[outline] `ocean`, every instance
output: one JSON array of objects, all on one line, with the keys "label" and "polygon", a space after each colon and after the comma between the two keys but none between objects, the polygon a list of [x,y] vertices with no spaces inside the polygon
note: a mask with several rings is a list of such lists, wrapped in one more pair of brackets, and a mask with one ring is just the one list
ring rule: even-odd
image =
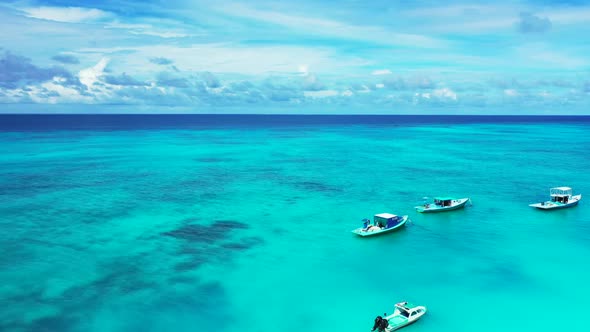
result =
[{"label": "ocean", "polygon": [[[0,331],[283,331],[370,331],[375,316],[392,312],[394,303],[405,300],[428,307],[427,315],[402,331],[589,331],[590,325],[585,317],[590,290],[590,205],[584,197],[577,207],[554,211],[538,211],[527,205],[547,199],[550,187],[571,186],[576,194],[590,195],[590,117],[426,116],[194,115],[0,115]],[[411,221],[402,230],[373,238],[358,238],[350,231],[362,225],[361,220],[383,212],[409,216]],[[413,209],[429,196],[470,197],[472,205],[458,211],[436,214],[419,214]]]}]

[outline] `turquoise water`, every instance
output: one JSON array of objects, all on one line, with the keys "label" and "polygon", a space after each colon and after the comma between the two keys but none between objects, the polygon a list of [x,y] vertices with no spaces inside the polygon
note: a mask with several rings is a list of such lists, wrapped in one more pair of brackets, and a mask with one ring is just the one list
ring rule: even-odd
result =
[{"label": "turquoise water", "polygon": [[[369,331],[376,315],[392,312],[394,303],[405,300],[428,307],[428,314],[404,331],[587,331],[590,324],[584,319],[590,292],[590,213],[587,197],[575,208],[547,212],[531,209],[528,204],[546,199],[549,187],[566,185],[585,195],[590,195],[590,121],[508,121],[486,120],[461,123],[375,123],[216,125],[111,129],[68,128],[0,131],[0,300],[0,331]],[[374,238],[357,238],[349,231],[361,225],[361,219],[382,212],[410,215],[411,222],[401,231]],[[473,205],[454,212],[423,215],[412,210],[424,196],[471,197]]]}]

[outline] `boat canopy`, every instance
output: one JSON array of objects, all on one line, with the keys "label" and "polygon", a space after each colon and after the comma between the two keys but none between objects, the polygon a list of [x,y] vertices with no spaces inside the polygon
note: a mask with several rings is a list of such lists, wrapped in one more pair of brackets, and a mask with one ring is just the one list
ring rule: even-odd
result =
[{"label": "boat canopy", "polygon": [[396,218],[398,216],[393,214],[387,213],[382,213],[380,214],[376,214],[375,217],[386,219]]},{"label": "boat canopy", "polygon": [[456,199],[452,197],[435,197],[434,200],[437,201],[435,200],[442,201],[448,201]]},{"label": "boat canopy", "polygon": [[572,189],[569,187],[556,187],[550,189],[550,196],[555,197],[567,196],[571,196],[572,194]]},{"label": "boat canopy", "polygon": [[438,206],[445,207],[451,206],[454,199],[453,197],[435,197],[434,200],[434,204]]},{"label": "boat canopy", "polygon": [[373,221],[374,225],[376,225],[380,227],[390,228],[396,225],[404,219],[400,216],[388,213],[382,213],[380,214],[376,214]]}]

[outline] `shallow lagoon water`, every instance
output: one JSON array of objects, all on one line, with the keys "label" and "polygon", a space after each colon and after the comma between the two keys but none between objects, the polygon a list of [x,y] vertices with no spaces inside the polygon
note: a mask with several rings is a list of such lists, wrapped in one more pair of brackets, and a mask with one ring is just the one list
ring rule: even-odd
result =
[{"label": "shallow lagoon water", "polygon": [[[298,118],[295,122],[276,117],[248,118],[191,117],[161,121],[148,118],[106,116],[90,118],[65,117],[66,123],[13,116],[0,127],[0,243],[3,253],[0,257],[0,329],[8,331],[267,331],[369,331],[375,316],[392,310],[395,302],[406,300],[429,307],[428,315],[405,331],[496,331],[500,330],[585,331],[589,326],[584,317],[589,296],[590,212],[585,197],[576,208],[547,212],[534,210],[527,205],[547,198],[549,187],[567,185],[583,195],[590,195],[589,119],[547,118],[453,117],[423,122],[420,117]],[[404,230],[374,238],[356,238],[350,231],[361,224],[361,219],[383,211],[410,215],[411,222]],[[469,196],[474,204],[456,212],[422,215],[412,210],[424,197],[439,195]]]}]

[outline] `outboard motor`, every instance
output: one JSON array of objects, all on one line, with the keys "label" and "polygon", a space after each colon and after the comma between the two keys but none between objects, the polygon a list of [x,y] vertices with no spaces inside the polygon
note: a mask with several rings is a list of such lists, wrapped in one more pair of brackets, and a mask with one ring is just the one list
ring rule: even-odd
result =
[{"label": "outboard motor", "polygon": [[374,322],[374,325],[371,331],[374,331],[379,328],[380,329],[381,324],[382,326],[382,321],[384,320],[381,316],[377,316]]},{"label": "outboard motor", "polygon": [[381,332],[385,331],[386,329],[389,325],[388,320],[384,318],[383,318],[380,323],[379,330]]}]

